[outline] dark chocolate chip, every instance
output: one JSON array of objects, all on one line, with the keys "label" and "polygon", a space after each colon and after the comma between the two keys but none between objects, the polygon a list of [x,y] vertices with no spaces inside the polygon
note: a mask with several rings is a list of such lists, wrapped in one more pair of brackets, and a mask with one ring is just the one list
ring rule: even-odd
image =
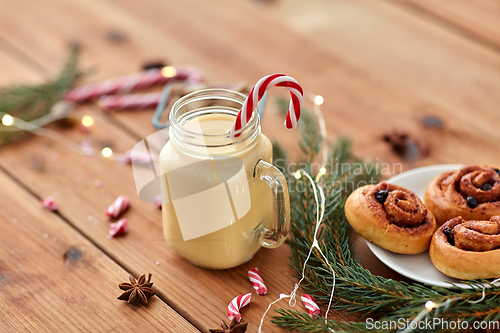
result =
[{"label": "dark chocolate chip", "polygon": [[471,197],[467,197],[466,201],[468,206],[471,208],[475,208],[479,205],[478,204],[475,198]]},{"label": "dark chocolate chip", "polygon": [[500,176],[500,169],[494,168],[493,170]]},{"label": "dark chocolate chip", "polygon": [[491,184],[487,183],[486,183],[482,185],[481,190],[484,191],[490,191],[492,187]]},{"label": "dark chocolate chip", "polygon": [[383,204],[386,200],[388,196],[389,192],[388,190],[381,190],[376,193],[375,194],[375,198],[379,203]]},{"label": "dark chocolate chip", "polygon": [[446,226],[443,230],[443,234],[446,236],[449,243],[454,246],[455,245],[454,238],[453,228],[447,227]]}]

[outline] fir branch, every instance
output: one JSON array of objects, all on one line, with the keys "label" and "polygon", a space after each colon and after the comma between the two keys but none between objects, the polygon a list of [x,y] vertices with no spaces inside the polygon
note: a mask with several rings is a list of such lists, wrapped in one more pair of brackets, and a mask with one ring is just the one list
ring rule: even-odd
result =
[{"label": "fir branch", "polygon": [[[6,113],[26,121],[31,121],[39,118],[49,113],[53,105],[57,102],[62,99],[66,91],[71,88],[82,75],[78,70],[78,46],[72,46],[69,57],[60,74],[54,79],[38,85],[17,85],[0,88],[0,112]],[[0,146],[17,140],[22,138],[28,134],[28,132],[20,131],[0,131]]]},{"label": "fir branch", "polygon": [[[357,186],[379,182],[378,170],[373,163],[364,163],[350,154],[351,141],[341,137],[332,147],[330,158],[333,163],[327,166],[327,173],[320,178],[325,192],[327,212],[318,239],[320,247],[335,270],[336,278],[333,309],[354,312],[361,312],[365,315],[374,314],[381,317],[380,321],[397,322],[401,319],[410,321],[423,311],[425,303],[430,300],[440,305],[449,300],[446,306],[437,308],[426,315],[426,319],[439,318],[448,321],[459,319],[471,323],[477,320],[500,320],[500,287],[494,286],[485,290],[485,299],[478,303],[471,303],[482,298],[483,288],[481,284],[488,281],[468,281],[469,289],[458,286],[454,288],[428,287],[418,283],[411,284],[374,275],[362,267],[351,248],[349,235],[350,227],[345,217],[344,206],[347,197]],[[304,188],[303,192],[290,190],[293,224],[291,229],[290,246],[292,253],[290,264],[299,279],[303,268],[302,264],[307,256],[312,243],[316,220],[316,209],[312,189],[309,183],[289,176],[289,189]],[[325,321],[324,318],[313,319],[307,314],[297,311],[280,309],[273,320],[278,326],[303,332],[387,332],[397,332],[394,328],[369,329],[366,323]],[[331,271],[318,251],[313,251],[305,271],[305,279],[302,285],[304,292],[314,294],[319,303],[326,304],[329,299],[332,286]],[[316,153],[314,146],[309,145],[305,153],[310,162]],[[413,332],[426,332],[425,329],[417,329]],[[312,172],[310,165],[307,171]]]}]

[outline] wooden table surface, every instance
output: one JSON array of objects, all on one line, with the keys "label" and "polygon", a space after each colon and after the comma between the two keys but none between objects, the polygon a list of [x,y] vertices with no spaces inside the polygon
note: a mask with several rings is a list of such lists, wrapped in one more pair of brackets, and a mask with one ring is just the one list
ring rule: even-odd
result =
[{"label": "wooden table surface", "polygon": [[[354,151],[358,156],[386,163],[402,163],[403,169],[439,163],[471,163],[500,164],[500,116],[500,2],[496,0],[335,0],[287,1],[115,0],[1,0],[0,5],[0,84],[42,82],[59,70],[71,42],[78,41],[82,46],[82,67],[96,69],[84,82],[94,82],[138,71],[143,60],[166,57],[170,63],[187,63],[199,67],[208,83],[254,82],[267,73],[284,72],[297,78],[307,92],[325,96],[323,110],[330,141],[343,133],[354,139]],[[137,198],[131,167],[110,160],[85,158],[48,139],[33,136],[23,141],[0,149],[0,331],[37,332],[151,332],[206,332],[226,317],[226,306],[233,297],[251,290],[245,274],[250,267],[259,267],[270,290],[264,298],[254,295],[252,304],[242,312],[251,332],[256,332],[263,311],[281,292],[290,293],[295,281],[287,262],[290,251],[287,245],[275,250],[261,250],[252,261],[232,270],[212,271],[197,268],[175,254],[163,241],[161,211]],[[75,129],[57,130],[68,139],[79,142],[86,138],[96,147],[111,146],[115,152],[124,152],[155,131],[151,124],[152,110],[104,114],[95,104],[90,104],[77,108],[75,116],[92,115],[96,123],[87,135]],[[135,275],[151,272],[158,295],[146,306],[131,306],[115,299],[120,293],[117,284],[126,280],[129,272]],[[103,211],[120,194],[130,195],[132,207],[125,215],[132,227],[124,238],[107,239],[109,225]],[[395,154],[381,136],[394,130],[407,133],[427,150],[417,160],[406,160]],[[264,119],[263,132],[284,143],[292,156],[296,154],[296,132],[286,130],[271,106]],[[397,279],[404,279],[377,260],[358,237],[355,241],[362,263],[374,273]],[[57,213],[45,211],[38,201],[48,196],[54,196],[60,207]],[[427,129],[421,121],[428,116],[443,120],[443,128]],[[331,318],[340,320],[355,319],[359,316],[333,312]],[[267,320],[263,332],[283,332]],[[34,161],[42,161],[43,169],[33,168]],[[101,187],[95,187],[95,180],[103,182]]]}]

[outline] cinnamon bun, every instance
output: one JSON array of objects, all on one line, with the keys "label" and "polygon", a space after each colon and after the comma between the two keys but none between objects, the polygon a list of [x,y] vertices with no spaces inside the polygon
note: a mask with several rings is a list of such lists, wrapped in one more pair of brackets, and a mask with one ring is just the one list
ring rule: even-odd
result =
[{"label": "cinnamon bun", "polygon": [[445,222],[455,217],[460,216],[466,220],[486,220],[495,215],[500,215],[500,170],[494,167],[482,166],[465,166],[462,169],[443,173],[436,177],[428,186],[424,196],[424,202],[426,206],[434,215],[438,224],[441,225]]},{"label": "cinnamon bun", "polygon": [[500,277],[500,216],[494,216],[488,221],[466,221],[461,217],[456,217],[443,224],[435,233],[431,241],[429,252],[431,260],[437,269],[448,276],[460,279],[481,279],[496,278]]},{"label": "cinnamon bun", "polygon": [[377,185],[369,185],[356,189],[348,198],[345,205],[346,217],[353,229],[366,239],[392,252],[404,254],[418,254],[428,249],[432,235],[436,229],[436,222],[433,215],[424,205],[415,193],[399,186],[383,182]]}]

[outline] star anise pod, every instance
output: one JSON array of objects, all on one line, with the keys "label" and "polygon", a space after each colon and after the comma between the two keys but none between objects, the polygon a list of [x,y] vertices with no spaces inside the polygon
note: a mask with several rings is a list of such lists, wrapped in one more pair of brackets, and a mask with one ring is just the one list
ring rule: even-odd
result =
[{"label": "star anise pod", "polygon": [[383,140],[390,144],[392,149],[396,154],[400,155],[404,155],[406,152],[408,148],[409,135],[407,133],[396,130],[385,134],[384,133]]},{"label": "star anise pod", "polygon": [[209,331],[212,333],[242,333],[246,332],[248,323],[246,322],[242,322],[238,323],[236,317],[234,317],[231,321],[229,325],[229,326],[223,321],[221,319],[221,329],[210,329]]},{"label": "star anise pod", "polygon": [[145,275],[142,275],[137,281],[130,273],[129,276],[130,283],[126,282],[119,284],[119,288],[125,291],[125,292],[117,298],[120,300],[124,300],[129,302],[127,303],[134,303],[138,301],[144,304],[148,303],[148,298],[152,297],[155,293],[151,287],[154,283],[150,282],[152,274],[149,274],[147,282],[146,281]]}]

